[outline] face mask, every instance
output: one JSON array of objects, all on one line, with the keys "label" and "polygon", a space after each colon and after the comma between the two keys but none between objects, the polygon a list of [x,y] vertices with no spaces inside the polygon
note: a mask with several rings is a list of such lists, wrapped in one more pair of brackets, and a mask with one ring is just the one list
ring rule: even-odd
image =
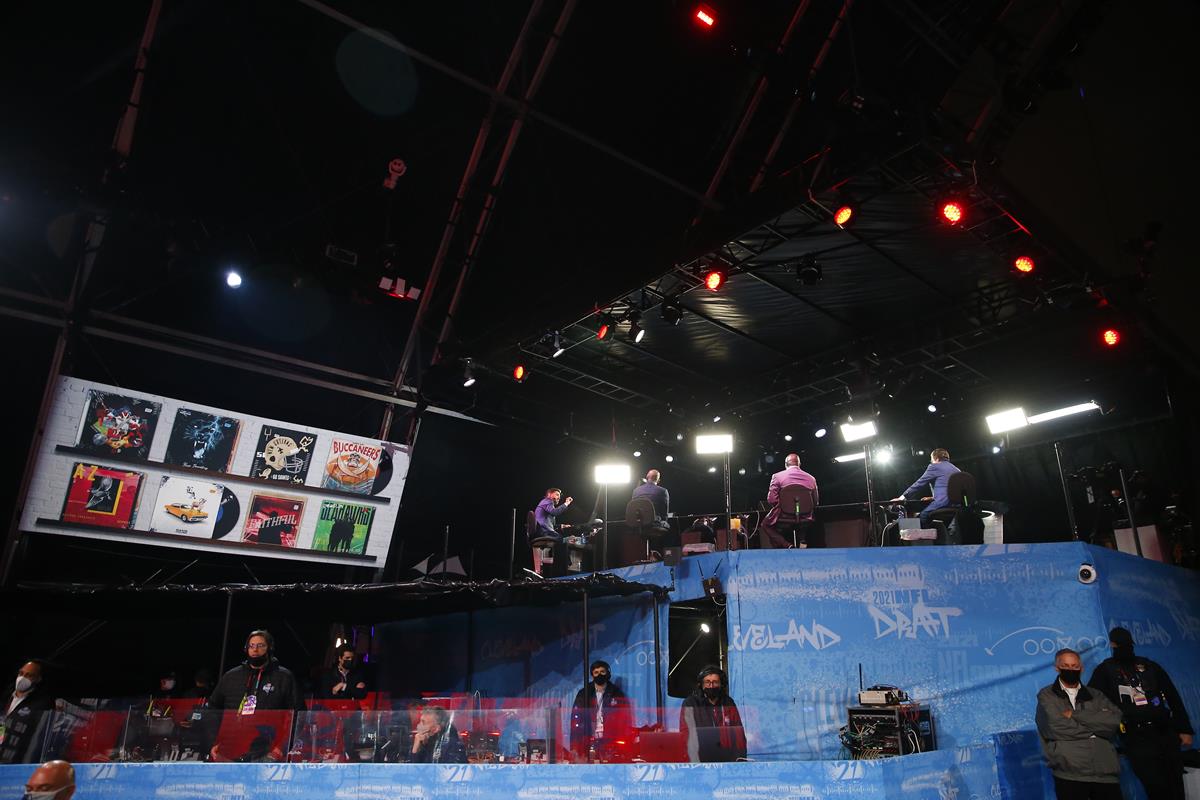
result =
[{"label": "face mask", "polygon": [[593,677],[594,682],[598,685],[604,685],[608,682],[609,676],[607,673],[601,673]]},{"label": "face mask", "polygon": [[348,669],[352,663],[352,659],[345,659],[340,662],[342,669]]},{"label": "face mask", "polygon": [[168,691],[175,689],[176,682],[173,678],[160,681],[163,690]]},{"label": "face mask", "polygon": [[715,700],[719,698],[721,692],[720,688],[706,688],[702,689],[704,694],[709,700]]},{"label": "face mask", "polygon": [[24,676],[17,676],[15,683],[15,688],[17,692],[27,692],[32,688],[33,682],[28,678]]},{"label": "face mask", "polygon": [[1071,670],[1063,669],[1059,671],[1060,678],[1065,685],[1072,686],[1078,685],[1081,677],[1082,670]]},{"label": "face mask", "polygon": [[57,790],[43,791],[26,791],[23,796],[23,800],[53,800],[65,789],[70,787],[63,787]]},{"label": "face mask", "polygon": [[248,658],[248,662],[255,667],[262,667],[268,662],[268,655],[256,655]]}]

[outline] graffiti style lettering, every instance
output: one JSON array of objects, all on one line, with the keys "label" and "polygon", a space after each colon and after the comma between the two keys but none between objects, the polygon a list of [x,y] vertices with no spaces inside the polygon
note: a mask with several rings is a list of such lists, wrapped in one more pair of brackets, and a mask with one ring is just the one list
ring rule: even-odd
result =
[{"label": "graffiti style lettering", "polygon": [[898,609],[885,610],[872,605],[867,608],[875,624],[876,640],[894,633],[897,638],[916,639],[919,631],[932,638],[941,637],[948,638],[950,634],[950,617],[962,616],[962,609],[955,607],[937,607],[927,606],[922,600],[912,606],[912,613],[909,615]]},{"label": "graffiti style lettering", "polygon": [[795,643],[798,648],[803,649],[806,645],[815,650],[823,650],[841,642],[841,636],[814,620],[809,628],[799,624],[793,619],[788,622],[787,631],[777,632],[768,624],[750,624],[743,633],[741,625],[734,626],[730,644],[731,648],[736,651],[750,650],[757,651],[768,649],[783,649],[790,643]]},{"label": "graffiti style lettering", "polygon": [[1150,619],[1142,620],[1124,620],[1110,619],[1108,626],[1109,631],[1114,627],[1124,627],[1132,634],[1134,642],[1139,646],[1159,646],[1166,647],[1171,645],[1172,638],[1169,632],[1161,625]]}]

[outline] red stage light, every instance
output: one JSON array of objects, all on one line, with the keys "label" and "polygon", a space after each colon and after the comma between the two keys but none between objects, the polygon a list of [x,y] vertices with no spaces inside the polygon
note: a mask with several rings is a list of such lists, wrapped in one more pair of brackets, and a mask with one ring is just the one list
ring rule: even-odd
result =
[{"label": "red stage light", "polygon": [[1120,341],[1121,336],[1118,330],[1110,328],[1103,331],[1102,336],[1102,340],[1105,345],[1109,347],[1115,347]]},{"label": "red stage light", "polygon": [[835,225],[843,226],[850,221],[854,214],[854,209],[850,206],[842,206],[836,210],[834,217]]},{"label": "red stage light", "polygon": [[610,331],[610,327],[608,323],[601,323],[598,329],[597,334],[597,340],[603,340],[609,335]]},{"label": "red stage light", "polygon": [[514,366],[512,373],[514,380],[518,382],[523,382],[527,374],[526,368],[521,363]]},{"label": "red stage light", "polygon": [[706,6],[702,5],[697,7],[694,13],[694,17],[699,23],[708,28],[714,27],[716,19],[714,10]]},{"label": "red stage light", "polygon": [[1034,271],[1035,266],[1035,262],[1033,258],[1025,255],[1017,257],[1014,261],[1014,266],[1016,270],[1022,273],[1030,273]]},{"label": "red stage light", "polygon": [[965,217],[965,211],[963,205],[956,201],[946,201],[941,208],[941,213],[944,219],[951,224],[957,224]]},{"label": "red stage light", "polygon": [[723,284],[725,280],[725,274],[719,270],[711,270],[705,274],[704,281],[705,287],[711,291],[717,291]]}]

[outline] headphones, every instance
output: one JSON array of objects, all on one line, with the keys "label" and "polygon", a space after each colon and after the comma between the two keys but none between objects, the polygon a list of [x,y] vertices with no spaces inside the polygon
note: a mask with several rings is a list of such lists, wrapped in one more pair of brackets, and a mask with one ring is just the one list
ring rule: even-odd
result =
[{"label": "headphones", "polygon": [[268,654],[273,654],[275,649],[274,639],[270,632],[264,629],[251,631],[247,636],[243,646],[243,650],[248,650],[250,639],[257,636],[266,639],[268,650]]},{"label": "headphones", "polygon": [[705,677],[711,674],[715,674],[719,676],[721,683],[721,689],[727,689],[727,678],[725,672],[715,665],[710,665],[705,666],[698,674],[696,680],[697,684],[702,686]]}]

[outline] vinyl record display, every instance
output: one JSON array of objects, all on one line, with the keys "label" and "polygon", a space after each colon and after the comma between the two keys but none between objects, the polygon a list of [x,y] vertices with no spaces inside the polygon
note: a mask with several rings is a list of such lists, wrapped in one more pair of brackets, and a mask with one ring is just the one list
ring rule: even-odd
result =
[{"label": "vinyl record display", "polygon": [[229,488],[225,486],[212,533],[213,540],[222,538],[234,530],[240,516],[240,504],[237,498]]}]

